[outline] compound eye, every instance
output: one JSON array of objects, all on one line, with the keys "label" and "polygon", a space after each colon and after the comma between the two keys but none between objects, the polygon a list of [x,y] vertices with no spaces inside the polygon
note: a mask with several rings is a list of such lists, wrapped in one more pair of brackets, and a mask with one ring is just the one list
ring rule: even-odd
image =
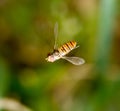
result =
[{"label": "compound eye", "polygon": [[51,54],[52,53],[48,53],[47,56],[50,56]]}]

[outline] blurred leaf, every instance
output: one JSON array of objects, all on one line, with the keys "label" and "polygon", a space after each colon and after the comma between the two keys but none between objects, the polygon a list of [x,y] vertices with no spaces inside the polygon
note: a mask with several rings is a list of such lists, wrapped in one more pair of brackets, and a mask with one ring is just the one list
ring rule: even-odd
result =
[{"label": "blurred leaf", "polygon": [[116,13],[115,14],[116,8],[116,0],[101,0],[100,9],[100,14],[99,23],[98,34],[97,38],[98,37],[97,41],[96,45],[97,43],[96,52],[96,57],[95,57],[97,61],[96,60],[96,65],[99,67],[97,67],[100,72],[104,72],[102,71],[106,72],[105,71],[108,66],[110,57],[109,59],[109,57],[112,44],[113,31],[113,27]]},{"label": "blurred leaf", "polygon": [[10,72],[8,64],[6,62],[3,58],[0,58],[0,98],[6,95],[7,92],[9,88],[9,78],[10,80],[9,75],[10,77],[9,72],[10,74],[9,70]]},{"label": "blurred leaf", "polygon": [[[106,72],[109,64],[109,56],[111,48],[112,42],[112,38],[113,34],[112,29],[113,31],[113,25],[115,17],[116,0],[101,0],[100,9],[100,14],[99,23],[97,44],[96,50],[96,67],[94,68],[97,68],[96,73],[98,77],[99,82],[98,89],[94,98],[93,99],[92,104],[90,103],[88,108],[87,106],[87,111],[100,111],[104,109],[104,107],[107,103],[111,95],[110,90],[111,92],[111,86],[107,85],[108,84],[105,78],[103,77],[105,77]],[[100,78],[104,78],[102,79]]]}]

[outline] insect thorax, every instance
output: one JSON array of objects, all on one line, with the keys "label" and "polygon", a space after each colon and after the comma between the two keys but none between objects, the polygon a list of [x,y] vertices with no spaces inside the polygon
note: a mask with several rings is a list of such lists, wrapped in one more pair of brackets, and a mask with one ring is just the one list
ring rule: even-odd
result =
[{"label": "insect thorax", "polygon": [[59,51],[55,49],[54,49],[53,53],[51,54],[55,56],[59,56]]}]

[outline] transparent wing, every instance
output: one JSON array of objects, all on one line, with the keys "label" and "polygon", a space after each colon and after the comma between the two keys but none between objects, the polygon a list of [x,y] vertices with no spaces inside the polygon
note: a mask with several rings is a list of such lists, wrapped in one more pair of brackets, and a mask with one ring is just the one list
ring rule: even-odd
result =
[{"label": "transparent wing", "polygon": [[54,27],[54,36],[55,38],[54,49],[56,49],[56,45],[58,34],[58,24],[57,21]]},{"label": "transparent wing", "polygon": [[64,59],[70,62],[75,65],[81,65],[85,63],[85,60],[83,58],[75,57],[69,57],[65,56],[61,58]]}]

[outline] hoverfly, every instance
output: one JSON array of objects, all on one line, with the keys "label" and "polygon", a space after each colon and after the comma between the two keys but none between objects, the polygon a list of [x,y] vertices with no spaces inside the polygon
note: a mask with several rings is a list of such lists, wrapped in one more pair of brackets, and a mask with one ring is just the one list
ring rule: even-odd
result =
[{"label": "hoverfly", "polygon": [[53,62],[59,59],[64,59],[70,62],[75,65],[80,65],[85,63],[85,60],[83,58],[75,57],[70,57],[66,56],[68,53],[74,49],[78,48],[79,46],[76,45],[78,44],[74,41],[71,41],[62,45],[61,47],[57,48],[56,49],[56,45],[58,34],[58,23],[56,23],[54,27],[54,36],[55,38],[54,49],[52,53],[49,53],[46,59],[48,62]]}]

